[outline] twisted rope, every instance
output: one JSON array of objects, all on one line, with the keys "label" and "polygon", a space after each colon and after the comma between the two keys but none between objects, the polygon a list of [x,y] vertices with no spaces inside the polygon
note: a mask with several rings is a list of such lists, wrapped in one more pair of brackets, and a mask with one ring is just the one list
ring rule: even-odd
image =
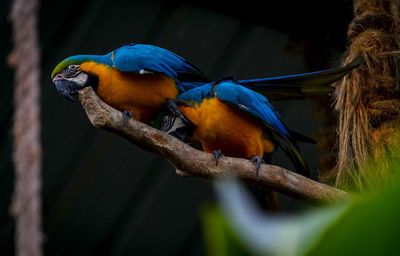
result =
[{"label": "twisted rope", "polygon": [[[349,189],[362,190],[367,187],[372,180],[375,182],[388,174],[389,169],[382,157],[392,154],[391,149],[400,141],[397,134],[400,114],[400,110],[397,57],[390,53],[400,49],[399,32],[400,28],[399,0],[354,0],[354,10],[355,16],[348,29],[348,36],[350,40],[350,45],[343,62],[344,65],[360,55],[364,57],[365,65],[355,70],[338,85],[336,92],[336,108],[339,112],[339,145],[338,162],[336,168],[337,177],[336,182],[337,187]],[[366,167],[372,160],[375,164],[374,171]]]},{"label": "twisted rope", "polygon": [[13,159],[15,170],[15,186],[11,211],[16,220],[16,231],[15,235],[16,255],[21,256],[38,256],[42,255],[41,210],[41,200],[40,196],[41,182],[40,176],[41,164],[40,119],[40,106],[39,102],[40,90],[39,79],[40,81],[40,56],[38,42],[37,24],[38,4],[38,0],[15,0],[12,7],[11,14],[13,29],[14,48],[9,59],[10,65],[15,68],[14,114],[13,134],[14,136],[14,146]]}]

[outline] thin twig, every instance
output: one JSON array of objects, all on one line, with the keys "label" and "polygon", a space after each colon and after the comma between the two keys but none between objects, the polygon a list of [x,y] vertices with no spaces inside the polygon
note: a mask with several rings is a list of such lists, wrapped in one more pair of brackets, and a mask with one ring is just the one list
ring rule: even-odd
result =
[{"label": "thin twig", "polygon": [[110,131],[124,137],[134,144],[144,149],[162,156],[174,165],[177,170],[177,175],[188,176],[197,176],[211,178],[218,176],[234,176],[254,185],[260,186],[284,193],[293,197],[304,200],[314,202],[328,202],[337,201],[348,197],[348,193],[334,188],[325,184],[319,183],[278,166],[263,164],[257,177],[254,165],[249,161],[244,159],[225,157],[220,158],[217,167],[212,154],[202,152],[165,133],[133,119],[125,121],[122,112],[116,110],[106,104],[99,99],[91,87],[87,87],[80,91],[79,95],[80,101],[89,119],[94,126]]}]

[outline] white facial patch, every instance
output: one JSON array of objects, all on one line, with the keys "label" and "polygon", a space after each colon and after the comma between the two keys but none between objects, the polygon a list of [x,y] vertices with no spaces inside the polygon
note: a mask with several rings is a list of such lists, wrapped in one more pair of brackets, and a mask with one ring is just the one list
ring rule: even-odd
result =
[{"label": "white facial patch", "polygon": [[86,83],[88,79],[88,75],[86,73],[82,72],[80,72],[77,76],[70,78],[68,78],[66,79],[77,84],[81,86],[84,86]]}]

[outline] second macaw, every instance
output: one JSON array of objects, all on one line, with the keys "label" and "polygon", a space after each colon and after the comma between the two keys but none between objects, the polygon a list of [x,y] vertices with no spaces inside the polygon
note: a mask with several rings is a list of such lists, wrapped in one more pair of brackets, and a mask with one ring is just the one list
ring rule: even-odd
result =
[{"label": "second macaw", "polygon": [[[264,156],[268,156],[278,148],[282,149],[291,160],[297,172],[305,176],[310,177],[309,167],[301,155],[295,140],[304,140],[308,142],[312,140],[288,129],[270,103],[267,98],[260,94],[242,86],[239,82],[229,79],[211,83],[195,88],[179,95],[176,101],[177,109],[183,116],[185,122],[189,124],[193,130],[193,138],[199,142],[205,152],[213,153],[218,158],[222,154],[228,156],[249,159],[255,162],[257,172]],[[174,127],[174,123],[168,121],[165,117],[163,125],[163,130],[169,132]]]},{"label": "second macaw", "polygon": [[[59,93],[63,94],[68,99],[73,100],[78,91],[87,86],[92,86],[100,98],[109,105],[121,111],[127,111],[133,114],[134,118],[145,123],[152,121],[165,106],[166,102],[170,99],[175,99],[179,94],[209,82],[202,72],[195,66],[181,57],[165,49],[151,45],[137,44],[129,44],[121,47],[105,55],[77,55],[65,59],[58,64],[53,71],[51,77]],[[325,93],[331,90],[330,84],[346,74],[352,69],[360,64],[360,60],[342,68],[304,74],[279,77],[244,80],[240,81],[243,85],[253,89],[263,91],[269,98],[298,97],[307,94]]]},{"label": "second macaw", "polygon": [[[199,142],[205,152],[213,153],[217,161],[223,155],[240,158],[250,159],[255,163],[257,174],[263,159],[270,163],[270,156],[277,148],[281,148],[291,160],[297,172],[310,178],[310,169],[302,156],[296,143],[299,139],[308,142],[312,140],[289,130],[282,121],[279,115],[264,96],[244,87],[235,80],[222,80],[217,82],[207,84],[193,89],[179,95],[176,101],[176,108],[173,113],[179,112],[185,123],[175,124],[176,119],[174,115],[166,116],[163,121],[162,130],[174,134],[177,128],[188,126],[195,141]],[[279,209],[279,202],[276,193],[267,190],[261,193],[256,188],[251,189],[263,207],[275,210]],[[270,202],[265,206],[265,198]]]}]

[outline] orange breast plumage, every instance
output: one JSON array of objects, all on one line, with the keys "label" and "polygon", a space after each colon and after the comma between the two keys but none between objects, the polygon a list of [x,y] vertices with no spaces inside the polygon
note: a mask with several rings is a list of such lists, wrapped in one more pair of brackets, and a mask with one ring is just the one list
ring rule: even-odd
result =
[{"label": "orange breast plumage", "polygon": [[93,62],[87,62],[80,65],[81,70],[98,76],[99,81],[96,92],[102,100],[111,106],[121,111],[127,110],[133,113],[135,119],[146,123],[150,122],[157,112],[164,108],[167,100],[176,98],[179,93],[174,80],[162,74],[157,73],[139,74],[121,72],[114,68]]},{"label": "orange breast plumage", "polygon": [[264,131],[260,122],[247,114],[243,113],[231,106],[216,98],[203,99],[202,103],[194,106],[180,106],[180,111],[195,125],[194,136],[203,146],[204,151],[211,152],[220,149],[224,155],[228,156],[245,158],[249,159],[255,156],[262,156],[266,153],[270,153],[274,150],[274,146]]}]

